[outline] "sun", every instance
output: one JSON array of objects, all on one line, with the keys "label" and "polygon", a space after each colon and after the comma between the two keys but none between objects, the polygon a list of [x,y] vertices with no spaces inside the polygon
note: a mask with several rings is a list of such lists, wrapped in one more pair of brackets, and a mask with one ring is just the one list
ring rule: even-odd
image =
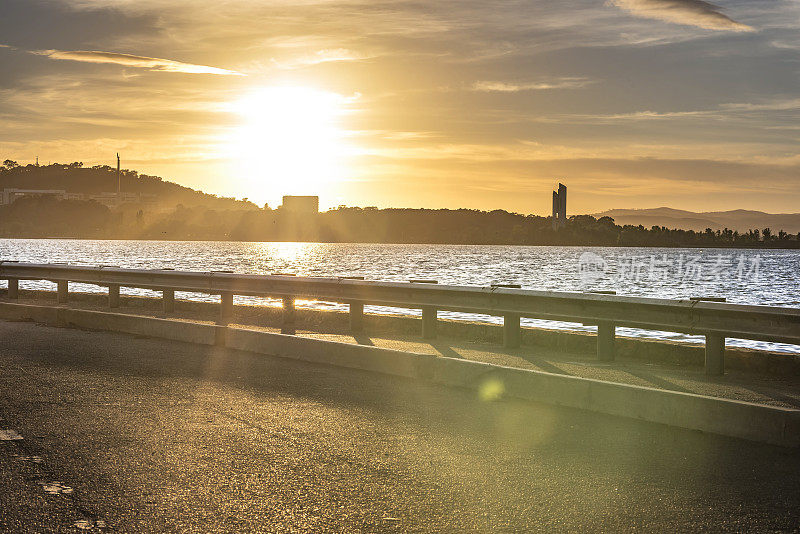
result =
[{"label": "sun", "polygon": [[350,99],[338,94],[305,87],[282,87],[263,88],[248,94],[231,104],[230,109],[240,117],[240,125],[236,127],[229,138],[230,154],[236,161],[236,167],[242,181],[242,189],[248,191],[252,200],[274,202],[285,194],[310,195],[324,195],[346,176],[345,162],[347,154],[346,133],[341,126],[342,116],[348,112],[347,105]]}]

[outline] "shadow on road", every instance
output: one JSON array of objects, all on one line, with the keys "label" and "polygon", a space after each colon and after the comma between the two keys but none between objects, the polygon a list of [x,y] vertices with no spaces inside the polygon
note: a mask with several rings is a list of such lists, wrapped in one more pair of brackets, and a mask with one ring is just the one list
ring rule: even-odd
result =
[{"label": "shadow on road", "polygon": [[[52,328],[20,323],[0,323],[0,383],[3,415],[27,433],[26,424],[58,437],[45,452],[71,467],[64,472],[78,478],[103,467],[97,481],[109,480],[104,491],[115,492],[116,473],[169,487],[198,479],[206,485],[201,494],[170,498],[159,518],[186,515],[181,499],[224,509],[212,496],[223,495],[240,507],[265,507],[276,501],[280,510],[294,510],[286,523],[298,527],[299,510],[327,518],[306,530],[387,530],[383,517],[403,517],[400,530],[610,530],[775,529],[796,527],[800,505],[800,457],[795,451],[564,408],[503,399],[503,385],[490,373],[478,392],[438,387],[405,379],[218,348],[107,333]],[[437,350],[448,356],[453,347],[436,343]],[[330,507],[338,501],[347,514]]]}]

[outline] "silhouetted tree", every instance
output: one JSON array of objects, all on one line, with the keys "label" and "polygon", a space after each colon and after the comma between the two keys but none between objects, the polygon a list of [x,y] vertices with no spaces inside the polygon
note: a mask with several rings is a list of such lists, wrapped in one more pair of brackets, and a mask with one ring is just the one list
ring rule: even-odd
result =
[{"label": "silhouetted tree", "polygon": [[[755,229],[744,232],[707,229],[701,232],[656,226],[617,225],[612,217],[572,216],[557,230],[553,230],[552,218],[494,210],[489,212],[467,209],[388,209],[348,207],[344,206],[316,215],[298,215],[282,210],[260,209],[251,203],[210,195],[131,170],[122,172],[123,191],[154,195],[158,203],[110,209],[94,202],[60,201],[53,198],[24,198],[0,209],[0,237],[86,237],[266,241],[305,241],[387,243],[421,243],[681,247],[783,247],[800,248],[800,236],[779,231],[776,239],[770,229]],[[21,166],[7,159],[0,168],[0,188],[57,189],[88,194],[113,191],[116,185],[116,169],[106,165],[83,168],[81,163]]]}]

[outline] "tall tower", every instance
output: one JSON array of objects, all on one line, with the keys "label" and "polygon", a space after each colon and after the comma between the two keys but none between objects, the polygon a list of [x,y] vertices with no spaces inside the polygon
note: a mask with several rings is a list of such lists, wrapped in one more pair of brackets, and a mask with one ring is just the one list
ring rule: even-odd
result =
[{"label": "tall tower", "polygon": [[559,183],[557,191],[553,191],[552,222],[553,229],[555,230],[565,225],[567,220],[566,211],[566,206],[567,188],[563,184]]},{"label": "tall tower", "polygon": [[118,152],[117,154],[117,197],[119,197],[121,192],[121,185],[120,166],[120,157]]},{"label": "tall tower", "polygon": [[557,191],[552,191],[552,218],[554,222],[557,220],[560,210],[560,206],[559,195]]}]

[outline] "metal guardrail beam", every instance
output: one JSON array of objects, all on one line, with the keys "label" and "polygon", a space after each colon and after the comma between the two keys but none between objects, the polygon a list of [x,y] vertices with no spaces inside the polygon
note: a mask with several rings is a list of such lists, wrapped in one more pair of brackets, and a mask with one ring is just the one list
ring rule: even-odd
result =
[{"label": "metal guardrail beam", "polygon": [[[449,286],[440,284],[366,281],[353,278],[304,277],[289,275],[261,275],[220,272],[193,272],[162,269],[148,270],[54,264],[38,264],[0,261],[0,279],[17,280],[52,280],[64,288],[67,282],[85,283],[111,287],[126,286],[170,292],[181,291],[224,295],[227,304],[229,295],[270,296],[284,299],[309,298],[351,304],[351,311],[360,312],[365,304],[486,314],[509,318],[524,317],[600,325],[606,334],[603,343],[603,359],[613,358],[613,328],[619,326],[712,336],[717,346],[719,338],[732,337],[772,342],[800,344],[800,309],[733,304],[692,299],[674,300],[589,293],[536,291],[502,287]],[[512,335],[508,346],[514,346],[516,340]]]},{"label": "metal guardrail beam", "polygon": [[377,282],[356,279],[179,271],[173,270],[150,270],[8,262],[0,262],[0,279],[66,281],[106,286],[114,285],[161,290],[165,289],[213,294],[231,293],[240,295],[309,298],[342,302],[358,301],[368,304],[415,308],[431,306],[444,310],[495,315],[517,314],[528,317],[594,324],[608,322],[623,326],[696,334],[716,333],[726,336],[777,342],[800,343],[800,309],[700,301],[695,299],[677,300],[570,292],[555,292],[500,288],[436,285],[424,283]]}]

